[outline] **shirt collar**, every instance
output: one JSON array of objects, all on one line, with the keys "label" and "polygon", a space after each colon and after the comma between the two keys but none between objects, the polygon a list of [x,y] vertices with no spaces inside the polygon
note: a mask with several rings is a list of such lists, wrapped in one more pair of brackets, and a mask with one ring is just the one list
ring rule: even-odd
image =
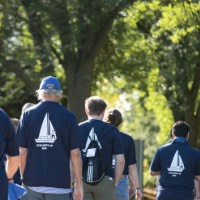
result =
[{"label": "shirt collar", "polygon": [[179,143],[188,144],[188,140],[186,138],[182,137],[177,137],[173,139],[172,142],[173,143]]}]

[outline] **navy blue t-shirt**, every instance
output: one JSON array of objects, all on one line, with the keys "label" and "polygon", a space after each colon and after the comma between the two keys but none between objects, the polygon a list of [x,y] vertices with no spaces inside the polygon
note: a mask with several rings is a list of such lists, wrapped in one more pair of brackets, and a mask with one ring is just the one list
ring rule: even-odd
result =
[{"label": "navy blue t-shirt", "polygon": [[[195,176],[200,174],[200,152],[196,149],[192,148],[184,138],[179,137],[174,139],[169,143],[165,145],[160,147],[157,151],[153,160],[150,167],[151,171],[157,172],[160,171],[158,190],[160,195],[164,195],[167,190],[173,194],[176,193],[182,195],[182,199],[190,199],[189,196],[193,199],[194,180]],[[168,199],[170,199],[169,197],[168,195]],[[167,194],[170,195],[170,193]]]},{"label": "navy blue t-shirt", "polygon": [[50,101],[43,101],[45,102],[40,102],[36,105],[30,108],[22,114],[17,132],[19,139],[20,143],[20,147],[27,148],[28,151],[25,169],[23,179],[23,183],[28,186],[32,186],[35,187],[40,186],[60,188],[70,188],[70,171],[69,167],[70,155],[70,150],[71,150],[81,147],[79,142],[80,134],[78,124],[75,117],[72,113],[56,102]]},{"label": "navy blue t-shirt", "polygon": [[135,145],[134,141],[132,137],[124,133],[120,132],[122,137],[123,144],[124,150],[125,163],[124,170],[123,174],[126,175],[130,174],[129,173],[128,166],[134,164],[136,164],[135,151]]},{"label": "navy blue t-shirt", "polygon": [[106,171],[105,172],[106,175],[114,178],[114,172],[112,168],[112,157],[113,155],[124,154],[124,151],[121,136],[117,128],[111,125],[100,120],[93,119],[85,121],[79,124],[81,133],[81,152],[83,155],[83,150],[85,149],[89,134],[92,129],[96,135],[102,147],[102,152],[105,164]]},{"label": "navy blue t-shirt", "polygon": [[5,155],[6,154],[10,156],[15,156],[19,155],[19,149],[18,144],[16,139],[15,130],[7,114],[1,109],[0,110],[0,200],[7,200],[8,187],[8,183],[4,165]]}]

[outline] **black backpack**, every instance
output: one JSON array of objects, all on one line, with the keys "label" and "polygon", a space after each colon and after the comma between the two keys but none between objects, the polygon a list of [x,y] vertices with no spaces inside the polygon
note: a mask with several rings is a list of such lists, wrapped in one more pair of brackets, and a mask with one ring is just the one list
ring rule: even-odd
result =
[{"label": "black backpack", "polygon": [[105,175],[105,166],[102,154],[102,149],[97,137],[94,133],[93,136],[95,137],[91,138],[89,134],[88,138],[90,139],[90,142],[87,148],[88,149],[85,149],[82,155],[82,178],[84,182],[88,184],[95,185],[99,183],[103,178]]}]

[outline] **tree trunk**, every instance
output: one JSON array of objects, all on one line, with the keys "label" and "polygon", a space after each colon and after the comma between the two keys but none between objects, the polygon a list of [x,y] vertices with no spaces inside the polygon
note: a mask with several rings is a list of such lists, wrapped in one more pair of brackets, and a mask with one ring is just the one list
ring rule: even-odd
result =
[{"label": "tree trunk", "polygon": [[186,115],[185,117],[185,121],[189,123],[191,129],[190,132],[190,136],[189,141],[192,146],[200,149],[200,120],[199,113],[198,111],[196,115],[189,112],[189,113],[184,114]]},{"label": "tree trunk", "polygon": [[[168,82],[168,86],[169,88],[175,86],[175,90],[173,91],[170,90],[164,93],[167,99],[172,99],[174,100],[170,103],[170,107],[173,113],[173,115],[175,122],[181,120],[185,121],[189,124],[191,129],[189,142],[193,147],[200,148],[200,103],[199,99],[200,81],[200,63],[198,62],[197,62],[194,69],[194,73],[192,77],[190,79],[190,76],[185,72],[181,74],[180,73],[181,69],[184,65],[177,65],[176,70],[175,79],[174,77],[175,82]],[[188,80],[190,80],[191,86],[192,87],[188,87]],[[177,56],[178,58],[178,53]]]},{"label": "tree trunk", "polygon": [[175,122],[181,120],[186,121],[190,126],[190,133],[189,142],[192,146],[200,149],[200,118],[198,113],[196,114],[190,111],[194,109],[194,105],[189,105],[188,103],[188,109],[184,113],[182,112],[178,112],[178,110],[173,108],[172,107],[173,113],[173,117],[174,115]]},{"label": "tree trunk", "polygon": [[67,79],[68,93],[68,108],[73,112],[74,112],[79,122],[86,120],[85,108],[84,107],[85,101],[91,94],[91,90],[92,72],[93,62],[89,59],[84,59],[86,60],[79,63],[78,65],[76,61],[74,61],[68,62],[68,66],[64,66],[65,71]]}]

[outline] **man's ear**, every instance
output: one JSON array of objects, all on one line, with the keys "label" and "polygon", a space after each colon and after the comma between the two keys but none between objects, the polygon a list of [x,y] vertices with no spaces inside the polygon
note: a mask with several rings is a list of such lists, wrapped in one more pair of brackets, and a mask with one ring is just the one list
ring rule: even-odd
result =
[{"label": "man's ear", "polygon": [[176,137],[174,133],[172,133],[172,138],[175,138]]},{"label": "man's ear", "polygon": [[99,119],[103,120],[104,118],[105,111],[102,112],[102,113],[98,115]]},{"label": "man's ear", "polygon": [[190,135],[188,131],[186,138],[188,141],[189,139],[189,137]]},{"label": "man's ear", "polygon": [[88,115],[90,114],[89,109],[85,108],[85,112],[87,116]]},{"label": "man's ear", "polygon": [[105,109],[100,115],[102,115],[104,118],[105,113]]}]

